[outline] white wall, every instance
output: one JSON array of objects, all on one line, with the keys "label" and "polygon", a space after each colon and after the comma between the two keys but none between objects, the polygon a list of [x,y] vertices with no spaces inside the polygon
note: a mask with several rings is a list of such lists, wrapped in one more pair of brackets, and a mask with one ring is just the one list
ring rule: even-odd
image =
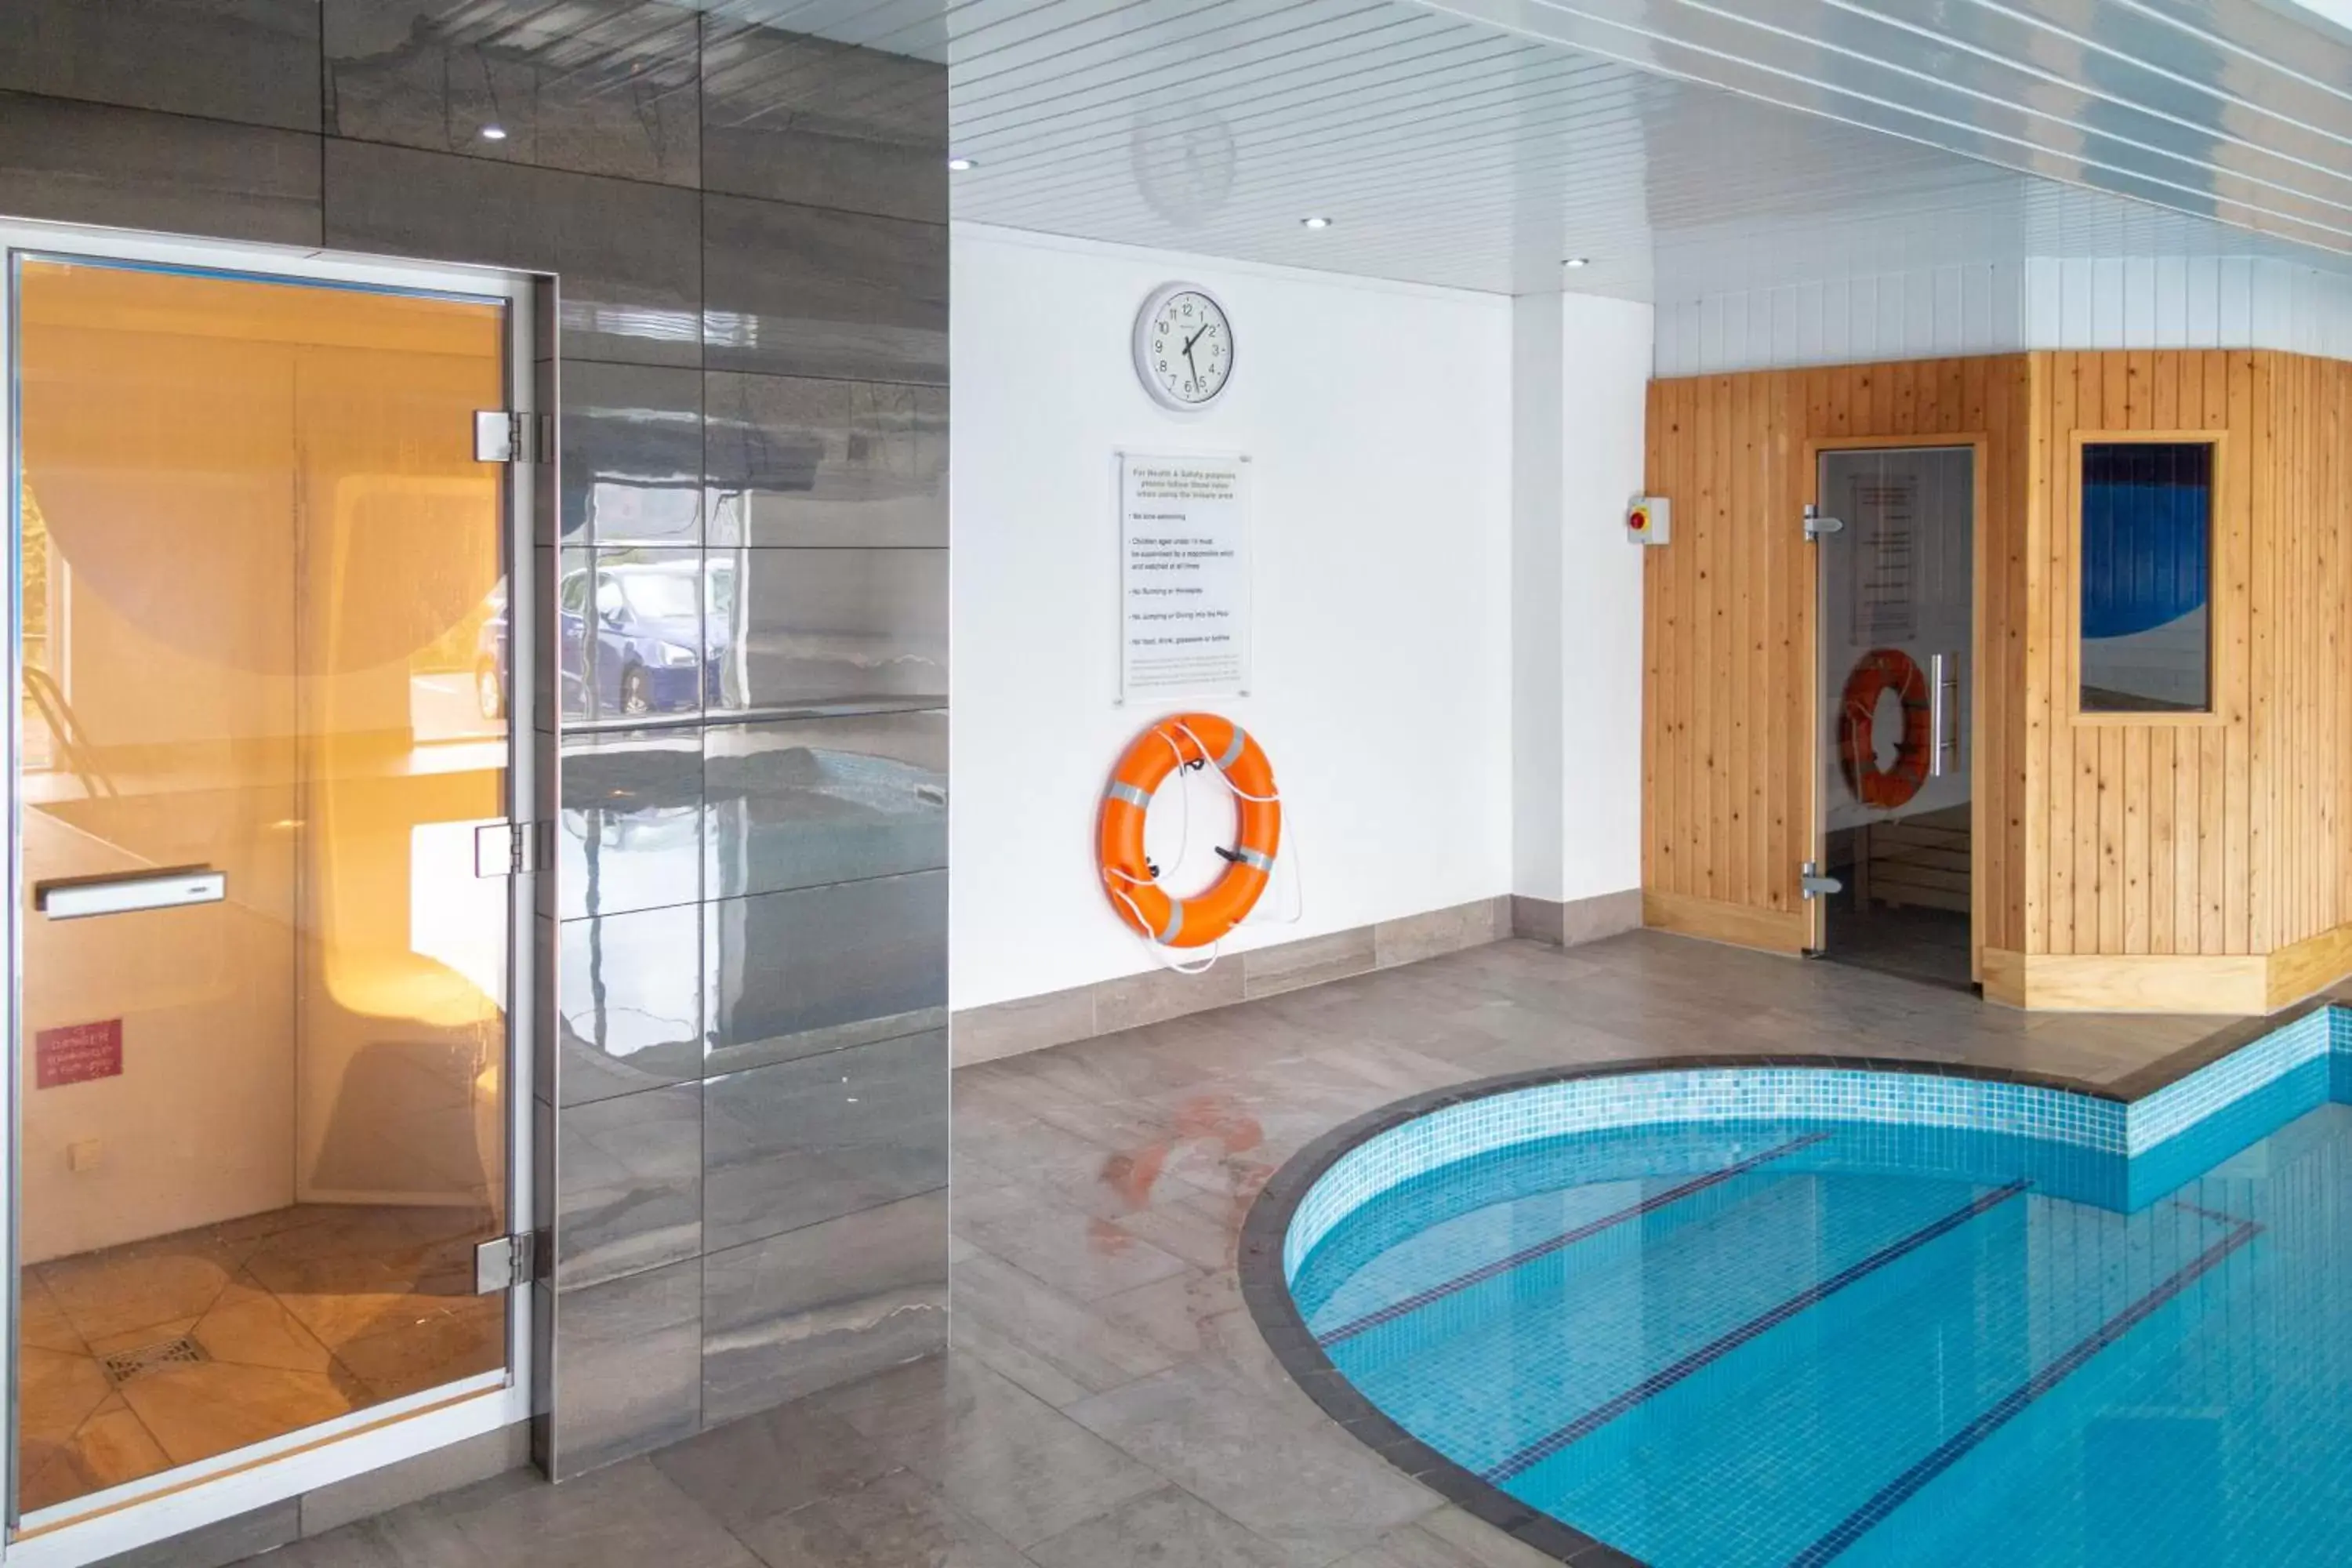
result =
[{"label": "white wall", "polygon": [[[1108,770],[1135,732],[1162,710],[1118,707],[1114,449],[1240,451],[1253,458],[1255,620],[1252,696],[1213,703],[1261,738],[1278,773],[1305,896],[1302,923],[1244,928],[1227,951],[1366,924],[1512,890],[1512,301],[1499,297],[1410,287],[961,226],[953,232],[951,1005],[961,1009],[1144,971],[1152,961],[1105,903],[1092,860],[1097,805]],[[1219,407],[1190,417],[1160,411],[1138,386],[1127,348],[1134,312],[1153,285],[1180,279],[1210,285],[1234,317],[1237,371]],[[1639,637],[1610,674],[1633,681]]]},{"label": "white wall", "polygon": [[1528,296],[1514,301],[1515,486],[1514,512],[1514,892],[1559,902],[1639,888],[1643,548],[1624,537],[1624,510],[1644,478],[1644,400],[1653,353],[1653,312],[1644,305],[1578,295]]},{"label": "white wall", "polygon": [[2352,358],[2352,279],[2271,258],[2178,257],[2037,258],[2021,262],[1955,265],[1714,293],[1660,305],[1655,374],[1675,376],[1778,367],[2055,349],[2260,347],[2333,358]]}]

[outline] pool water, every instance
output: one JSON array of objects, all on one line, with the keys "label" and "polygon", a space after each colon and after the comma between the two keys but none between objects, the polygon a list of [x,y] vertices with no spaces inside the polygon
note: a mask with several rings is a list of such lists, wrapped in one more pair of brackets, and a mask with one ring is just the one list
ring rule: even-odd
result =
[{"label": "pool water", "polygon": [[2020,1137],[1813,1120],[1619,1130],[1520,1144],[1421,1175],[1374,1198],[1335,1226],[1300,1264],[1291,1287],[1306,1322],[1339,1371],[1407,1432],[1514,1497],[1657,1568],[1865,1564],[2082,1568],[2352,1563],[2352,1107],[2330,1103],[2205,1146],[2188,1180],[2176,1147],[2161,1194],[2120,1195],[2070,1152]]}]

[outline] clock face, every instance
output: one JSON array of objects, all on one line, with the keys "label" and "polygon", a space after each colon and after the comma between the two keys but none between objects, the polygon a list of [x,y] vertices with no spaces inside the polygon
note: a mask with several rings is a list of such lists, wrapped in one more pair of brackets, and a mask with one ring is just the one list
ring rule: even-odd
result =
[{"label": "clock face", "polygon": [[1137,367],[1148,390],[1162,404],[1174,408],[1198,408],[1211,402],[1225,389],[1235,362],[1232,325],[1222,306],[1203,289],[1190,286],[1175,286],[1153,295],[1139,320],[1136,341]]}]

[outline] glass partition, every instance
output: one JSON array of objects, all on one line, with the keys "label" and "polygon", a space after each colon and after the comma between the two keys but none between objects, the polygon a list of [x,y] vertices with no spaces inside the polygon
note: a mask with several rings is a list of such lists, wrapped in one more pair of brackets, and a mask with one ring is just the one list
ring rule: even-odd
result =
[{"label": "glass partition", "polygon": [[503,470],[473,460],[473,411],[505,405],[506,303],[57,258],[18,256],[12,269],[23,583],[17,814],[26,893],[19,1021],[17,1508],[29,1513],[506,1364],[505,1297],[475,1295],[472,1248],[506,1229],[509,883],[476,875],[476,830],[509,816]]}]

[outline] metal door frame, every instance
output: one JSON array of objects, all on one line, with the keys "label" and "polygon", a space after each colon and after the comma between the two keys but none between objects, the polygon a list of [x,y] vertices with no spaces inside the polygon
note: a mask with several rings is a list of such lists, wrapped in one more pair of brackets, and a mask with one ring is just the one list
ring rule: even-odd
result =
[{"label": "metal door frame", "polygon": [[[1985,484],[1989,437],[1983,432],[1867,437],[1822,437],[1806,441],[1803,501],[1808,510],[1822,506],[1821,478],[1824,460],[1832,455],[1868,452],[1970,450],[1971,504],[1970,668],[1966,693],[1971,826],[1970,865],[1970,973],[1980,984],[1984,967],[1986,802],[1980,701],[1987,637],[1984,607],[1989,568]],[[1804,705],[1808,745],[1815,763],[1807,773],[1809,832],[1805,858],[1815,866],[1825,865],[1830,775],[1838,763],[1822,739],[1822,709],[1828,682],[1822,596],[1825,587],[1819,550],[1832,546],[1819,540],[1809,543],[1805,609],[1811,675]],[[1805,899],[1808,956],[1826,951],[1826,905],[1822,899]]]},{"label": "metal door frame", "polygon": [[[19,1518],[16,1498],[19,1095],[23,1070],[18,1014],[26,904],[20,822],[22,579],[21,448],[16,404],[15,256],[41,253],[328,287],[460,296],[502,302],[508,312],[507,408],[535,419],[534,278],[499,269],[370,258],[310,248],[219,241],[0,217],[0,431],[5,431],[5,563],[7,907],[4,915],[9,973],[0,992],[0,1038],[5,1038],[8,1069],[0,1088],[0,1129],[6,1131],[5,1201],[0,1203],[0,1260],[8,1275],[0,1311],[0,1379],[6,1390],[6,1517],[0,1563],[34,1568],[70,1568],[214,1522],[409,1458],[530,1419],[533,1381],[532,1283],[521,1279],[508,1292],[508,1363],[504,1371],[481,1373]],[[551,458],[532,449],[507,467],[505,544],[508,608],[508,819],[528,824],[548,764],[536,727],[540,631],[533,526],[537,470]],[[533,1050],[539,994],[534,974],[536,863],[528,856],[510,883],[507,1015],[508,1230],[529,1230],[533,1210]]]}]

